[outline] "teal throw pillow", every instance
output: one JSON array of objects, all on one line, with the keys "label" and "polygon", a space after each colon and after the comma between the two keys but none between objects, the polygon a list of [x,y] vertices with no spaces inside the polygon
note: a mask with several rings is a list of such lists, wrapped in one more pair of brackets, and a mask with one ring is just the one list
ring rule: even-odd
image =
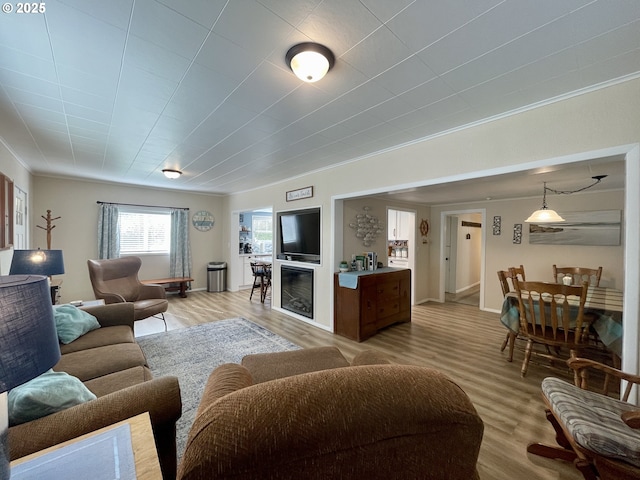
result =
[{"label": "teal throw pillow", "polygon": [[8,399],[9,421],[10,425],[15,425],[31,421],[97,398],[79,379],[64,372],[56,372],[50,370],[26,383],[14,388],[8,392]]},{"label": "teal throw pillow", "polygon": [[64,344],[68,344],[92,330],[99,328],[100,325],[96,317],[74,306],[65,304],[65,305],[54,306],[54,314],[59,341]]}]

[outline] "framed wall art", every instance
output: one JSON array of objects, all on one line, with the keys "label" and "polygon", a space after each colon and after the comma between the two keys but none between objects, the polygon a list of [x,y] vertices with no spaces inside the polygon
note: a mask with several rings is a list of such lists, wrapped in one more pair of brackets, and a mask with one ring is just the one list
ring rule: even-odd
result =
[{"label": "framed wall art", "polygon": [[286,202],[308,198],[313,197],[313,186],[309,186],[295,190],[289,191],[286,192]]},{"label": "framed wall art", "polygon": [[617,246],[621,244],[621,218],[622,214],[620,210],[605,210],[601,211],[567,212],[560,212],[565,222],[538,224],[533,223],[529,224],[529,244],[567,245]]},{"label": "framed wall art", "polygon": [[210,230],[214,226],[215,220],[214,216],[210,212],[202,210],[197,212],[193,214],[192,221],[193,227],[202,232]]},{"label": "framed wall art", "polygon": [[513,233],[513,244],[521,244],[522,238],[522,224],[514,224]]},{"label": "framed wall art", "polygon": [[493,222],[492,229],[493,235],[500,235],[501,233],[501,216],[494,216],[493,218]]}]

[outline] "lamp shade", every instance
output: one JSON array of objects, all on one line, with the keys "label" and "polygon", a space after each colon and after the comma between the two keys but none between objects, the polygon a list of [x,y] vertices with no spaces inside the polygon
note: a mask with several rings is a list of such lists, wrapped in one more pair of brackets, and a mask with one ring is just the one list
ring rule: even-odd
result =
[{"label": "lamp shade", "polygon": [[5,392],[34,378],[54,366],[61,357],[47,278],[43,276],[31,275],[0,276],[0,393]]},{"label": "lamp shade", "polygon": [[62,250],[14,250],[9,275],[43,275],[48,276],[64,274],[64,266]]},{"label": "lamp shade", "polygon": [[48,277],[35,275],[0,276],[0,479],[4,480],[10,477],[8,437],[8,408],[6,392],[40,375],[55,365],[61,356],[50,297]]},{"label": "lamp shade", "polygon": [[525,221],[527,223],[552,223],[563,222],[566,220],[555,211],[544,207],[543,208],[532,213]]}]

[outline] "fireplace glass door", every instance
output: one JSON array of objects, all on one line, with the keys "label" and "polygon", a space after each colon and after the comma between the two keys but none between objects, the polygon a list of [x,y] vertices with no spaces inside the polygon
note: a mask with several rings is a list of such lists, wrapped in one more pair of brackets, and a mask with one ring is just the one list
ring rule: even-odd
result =
[{"label": "fireplace glass door", "polygon": [[313,284],[314,270],[305,268],[283,265],[281,268],[281,307],[297,314],[313,319]]}]

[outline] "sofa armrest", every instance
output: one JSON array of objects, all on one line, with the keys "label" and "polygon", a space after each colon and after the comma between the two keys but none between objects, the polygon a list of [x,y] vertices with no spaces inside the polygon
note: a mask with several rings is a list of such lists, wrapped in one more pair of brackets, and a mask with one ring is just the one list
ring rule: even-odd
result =
[{"label": "sofa armrest", "polygon": [[165,289],[162,285],[154,284],[142,284],[139,290],[139,294],[137,300],[156,299],[166,299],[166,293]]},{"label": "sofa armrest", "polygon": [[175,443],[175,424],[182,414],[182,407],[178,377],[167,376],[158,378],[132,386],[30,422],[10,427],[9,436],[10,458],[13,460],[85,434],[148,411],[150,416],[157,448],[163,472],[172,470],[175,477],[176,452]]},{"label": "sofa armrest", "polygon": [[122,303],[118,303],[98,306],[82,307],[82,309],[96,317],[101,326],[105,327],[123,325],[129,326],[133,329],[135,316],[133,303],[127,302]]},{"label": "sofa armrest", "polygon": [[376,350],[366,350],[356,354],[351,363],[352,366],[371,365],[390,364],[392,363],[389,357],[385,354]]},{"label": "sofa armrest", "polygon": [[249,370],[243,366],[238,364],[229,363],[221,365],[214,369],[210,375],[201,399],[196,416],[200,415],[202,411],[219,399],[229,394],[246,387],[253,385],[253,381]]}]

